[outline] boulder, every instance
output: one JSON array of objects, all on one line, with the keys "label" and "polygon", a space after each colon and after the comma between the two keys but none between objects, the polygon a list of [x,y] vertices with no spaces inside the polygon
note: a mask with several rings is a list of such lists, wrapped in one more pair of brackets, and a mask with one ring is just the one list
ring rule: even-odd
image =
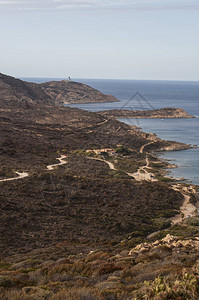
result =
[{"label": "boulder", "polygon": [[170,243],[176,240],[176,238],[175,237],[170,235],[171,234],[167,234],[165,238],[162,239],[162,241],[166,243]]}]

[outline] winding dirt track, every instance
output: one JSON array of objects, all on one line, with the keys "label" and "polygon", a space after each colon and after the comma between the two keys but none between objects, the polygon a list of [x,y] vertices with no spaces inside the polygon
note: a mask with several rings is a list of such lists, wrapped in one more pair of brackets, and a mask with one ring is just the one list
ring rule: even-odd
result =
[{"label": "winding dirt track", "polygon": [[190,202],[190,195],[189,195],[183,192],[188,192],[188,188],[184,187],[184,189],[180,188],[180,185],[173,185],[172,187],[175,191],[179,191],[184,197],[184,201],[181,207],[180,206],[180,211],[181,213],[169,219],[171,220],[173,224],[176,224],[182,222],[183,219],[188,217],[189,216],[191,217],[195,215],[196,207],[192,204]]},{"label": "winding dirt track", "polygon": [[[17,180],[22,179],[26,177],[30,176],[29,173],[25,172],[17,172],[15,173],[19,176],[17,177],[2,179],[1,178],[0,182],[2,182]],[[61,155],[61,157],[56,159],[60,161],[60,162],[56,164],[50,165],[47,166],[47,168],[49,171],[54,169],[55,167],[68,163],[64,160],[63,159],[67,157],[65,155]]]},{"label": "winding dirt track", "polygon": [[[192,194],[196,192],[193,187],[188,187],[190,188],[185,187],[181,188],[180,184],[172,185],[172,189],[181,193],[184,197],[184,201],[181,207],[180,206],[180,211],[181,213],[176,215],[170,219],[173,225],[182,222],[183,219],[189,217],[195,216],[196,212],[196,207],[188,201],[190,201],[190,190],[192,190]],[[146,158],[146,165],[139,168],[137,172],[135,173],[125,173],[127,174],[135,179],[135,180],[140,181],[144,180],[151,181],[158,181],[154,176],[152,173],[148,173],[145,169],[149,168],[149,160],[147,155]],[[17,172],[15,173],[19,176],[17,177],[2,179],[1,178],[0,182],[3,182],[17,180],[22,179],[29,176],[29,173],[25,172]],[[63,165],[67,163],[67,161],[63,160],[67,157],[65,155],[61,155],[61,157],[55,159],[59,160],[59,163],[50,165],[47,166],[47,170],[51,171],[52,170],[58,166]],[[117,171],[113,163],[110,162],[103,159],[90,157],[86,158],[101,161],[107,164],[111,170],[113,170]],[[152,238],[155,234],[159,233],[161,231],[157,231],[157,232],[152,233],[147,236],[148,239]],[[140,151],[142,150],[142,152],[144,148],[143,147]],[[147,143],[145,146],[148,145]]]},{"label": "winding dirt track", "polygon": [[[139,168],[137,172],[135,173],[127,173],[126,171],[126,174],[138,181],[142,181],[144,180],[153,182],[154,181],[158,181],[154,176],[154,174],[150,173],[148,173],[145,169],[145,168],[149,168],[149,160],[147,156],[146,159],[146,165]],[[110,166],[108,167],[112,170],[118,171],[117,170],[113,164],[113,163],[110,162],[103,159],[90,157],[88,157],[86,158],[96,160],[104,162]]]},{"label": "winding dirt track", "polygon": [[145,147],[151,144],[155,143],[155,141],[151,141],[151,142],[145,144],[141,146],[140,150],[138,151],[141,153],[143,153]]},{"label": "winding dirt track", "polygon": [[137,172],[135,173],[126,173],[130,176],[134,177],[135,179],[135,180],[139,181],[143,181],[144,180],[154,182],[154,181],[158,181],[155,177],[153,173],[150,173],[145,169],[149,168],[149,160],[147,155],[146,158],[146,165],[139,168]]},{"label": "winding dirt track", "polygon": [[23,172],[17,172],[15,173],[19,176],[17,177],[2,179],[0,181],[1,182],[11,181],[14,180],[18,180],[29,176],[29,173]]},{"label": "winding dirt track", "polygon": [[68,163],[64,160],[63,159],[67,157],[65,155],[61,155],[61,157],[59,158],[55,158],[60,161],[60,163],[49,165],[47,167],[48,170],[53,170],[55,167]]},{"label": "winding dirt track", "polygon": [[[138,174],[134,173],[136,174],[126,173],[130,176],[134,178],[139,181],[144,180],[152,181],[156,181],[156,179],[153,179],[153,174],[148,173],[145,169],[146,168],[148,168],[149,162],[150,161],[147,162],[148,157],[147,159],[146,157],[146,166],[140,167],[138,171]],[[17,177],[1,179],[0,178],[0,182],[3,182],[17,180],[22,179],[29,176],[29,173],[25,172],[17,172],[15,173],[19,176]],[[50,171],[54,169],[54,168],[61,165],[66,164],[66,161],[62,160],[65,158],[65,155],[61,155],[61,157],[56,159],[60,161],[60,162],[56,164],[48,165],[47,168]],[[102,161],[108,164],[111,170],[117,170],[111,162],[101,159],[95,158],[91,158],[89,159],[94,159]],[[142,153],[143,153],[144,147],[150,144],[154,143],[154,141],[153,141],[146,144],[141,147],[139,152]],[[97,126],[99,126],[109,121],[106,118],[105,120],[97,124]],[[89,128],[93,126],[94,125],[90,125],[84,128]],[[120,129],[119,127],[118,130]],[[143,171],[144,173],[141,172]]]},{"label": "winding dirt track", "polygon": [[104,162],[110,166],[108,167],[112,170],[118,170],[114,167],[113,163],[110,162],[103,159],[90,157],[88,157],[86,158],[96,160]]},{"label": "winding dirt track", "polygon": [[[177,183],[177,185],[173,185],[172,188],[176,191],[180,192],[183,196],[184,197],[184,201],[181,207],[180,208],[180,214],[178,214],[171,218],[169,219],[171,220],[173,225],[179,223],[183,221],[183,219],[188,217],[189,216],[191,217],[195,215],[196,207],[192,204],[190,202],[190,195],[186,194],[187,191],[188,193],[188,188],[184,187],[184,191]],[[137,173],[133,174],[132,174],[136,180],[146,180],[157,181],[157,178],[156,180],[151,172],[151,174],[147,172],[146,173],[146,168],[149,168],[149,160],[147,155],[146,157],[146,166],[142,167],[139,168]],[[144,148],[148,145],[152,144],[156,141],[152,141],[146,144],[141,147],[139,152],[143,154]],[[157,232],[151,234],[147,237],[149,238],[156,234]],[[192,189],[192,190],[194,194],[194,190],[191,186],[190,188]],[[142,172],[144,171],[145,173]],[[149,180],[148,178],[149,176]]]},{"label": "winding dirt track", "polygon": [[[184,197],[184,201],[181,207],[180,208],[180,214],[178,214],[171,218],[170,219],[173,225],[182,222],[183,219],[189,217],[195,216],[196,212],[196,207],[192,204],[190,202],[190,194],[186,193],[190,193],[190,189],[192,193],[193,193],[197,192],[192,187],[186,188],[188,187],[182,187],[178,184],[172,186],[172,189],[181,193]],[[147,155],[146,158],[146,165],[139,168],[137,172],[135,173],[125,173],[127,174],[135,179],[135,180],[140,181],[144,180],[151,181],[158,181],[154,176],[152,173],[148,173],[145,169],[149,168],[149,160]],[[103,159],[97,158],[87,157],[90,159],[98,160],[104,162],[108,164],[111,170],[117,170],[114,165],[110,162]],[[157,231],[147,236],[147,238],[151,238],[152,237],[156,234],[160,232],[161,231]]]},{"label": "winding dirt track", "polygon": [[[182,205],[180,208],[180,214],[178,214],[168,219],[171,220],[173,226],[174,225],[180,223],[186,218],[190,216],[191,217],[195,216],[196,215],[197,207],[190,203],[190,195],[185,194],[184,192],[188,192],[189,189],[193,190],[192,191],[192,193],[196,193],[195,189],[192,187],[188,187],[190,188],[184,187],[185,188],[180,187],[180,184],[176,184],[178,185],[173,185],[172,187],[175,191],[182,192],[180,193],[184,196],[184,200]],[[148,235],[147,238],[148,239],[152,238],[154,236],[161,231],[159,230]]]}]

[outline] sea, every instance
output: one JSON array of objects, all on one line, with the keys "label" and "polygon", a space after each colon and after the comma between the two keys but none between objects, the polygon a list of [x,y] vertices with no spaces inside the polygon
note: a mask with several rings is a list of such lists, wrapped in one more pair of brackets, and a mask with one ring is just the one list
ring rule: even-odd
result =
[{"label": "sea", "polygon": [[[167,107],[173,107],[182,108],[195,117],[190,119],[129,119],[121,118],[120,121],[133,125],[139,126],[145,132],[155,133],[159,137],[166,140],[176,141],[199,146],[199,82],[183,81],[164,81],[132,80],[88,79],[74,78],[73,81],[81,82],[99,90],[106,94],[114,95],[121,102],[83,104],[74,104],[69,106],[83,109],[95,112],[102,110],[123,108],[128,109],[140,110],[155,109]],[[192,184],[199,185],[199,148],[189,149],[188,150],[163,152],[158,155],[172,163],[177,165],[177,168],[169,170],[169,175],[178,179],[182,177]],[[32,82],[40,83],[53,80],[61,80],[64,78],[21,78],[24,80]]]}]

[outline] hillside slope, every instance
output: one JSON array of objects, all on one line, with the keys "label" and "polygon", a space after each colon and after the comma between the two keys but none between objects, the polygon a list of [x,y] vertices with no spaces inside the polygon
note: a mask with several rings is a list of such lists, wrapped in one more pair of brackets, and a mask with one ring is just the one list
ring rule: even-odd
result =
[{"label": "hillside slope", "polygon": [[[129,264],[123,265],[119,250],[129,249],[147,238],[150,233],[169,228],[171,224],[170,218],[178,213],[184,199],[182,194],[164,182],[153,182],[137,181],[126,172],[136,172],[137,168],[146,164],[146,151],[170,148],[187,148],[184,144],[164,141],[151,134],[145,133],[134,127],[95,113],[73,108],[52,105],[50,96],[33,87],[6,77],[1,81],[2,93],[0,99],[0,120],[1,124],[0,139],[0,212],[1,216],[0,237],[0,272],[0,299],[47,299],[54,293],[58,293],[64,287],[73,286],[82,288],[90,284],[90,288],[100,288],[100,284],[107,286],[107,274],[124,270],[120,284],[127,285],[135,269],[128,275]],[[106,160],[111,161],[117,168],[112,171],[104,161],[88,159],[94,155],[90,149],[100,149],[104,152],[104,147],[113,150],[114,156],[103,152],[100,157],[106,156]],[[98,249],[102,253],[102,258],[90,258],[88,252]],[[4,181],[17,176],[15,172],[24,173],[29,175],[17,180]],[[49,165],[55,165],[60,157],[65,160],[65,164],[49,169]],[[105,290],[99,299],[121,299],[116,296],[105,297]],[[114,261],[114,254],[121,260]],[[63,299],[74,299],[67,296],[63,295]],[[30,295],[33,289],[37,295]],[[134,263],[131,256],[128,261]],[[148,153],[150,159],[155,157]],[[120,288],[119,293],[126,292]],[[20,296],[12,294],[20,292]],[[91,299],[97,299],[95,294]],[[82,299],[77,295],[76,300]]]},{"label": "hillside slope", "polygon": [[1,264],[0,277],[0,294],[1,298],[6,300],[15,299],[32,300],[36,299],[63,300],[82,300],[86,299],[95,300],[130,300],[149,299],[153,300],[160,299],[188,299],[197,300],[199,297],[199,256],[198,252],[199,242],[199,238],[178,238],[168,234],[167,236],[152,243],[144,243],[140,244],[128,251],[121,248],[116,249],[112,246],[103,250],[76,245],[75,247],[67,243],[61,243],[48,248],[35,250],[27,254],[15,255],[9,258]]},{"label": "hillside slope", "polygon": [[4,107],[12,106],[12,105],[16,106],[20,106],[22,104],[40,104],[38,103],[47,104],[54,104],[54,102],[49,95],[46,94],[41,87],[37,84],[26,82],[16,78],[2,74],[0,72],[0,102],[1,108]]},{"label": "hillside slope", "polygon": [[[183,144],[176,144],[158,139],[153,135],[144,133],[133,127],[115,120],[109,119],[98,114],[68,107],[59,107],[51,105],[42,105],[37,98],[36,104],[19,102],[20,94],[15,90],[16,95],[12,94],[12,105],[3,108],[5,98],[0,98],[1,109],[0,114],[1,127],[0,136],[1,143],[0,148],[0,179],[14,178],[17,172],[27,172],[29,176],[21,180],[0,182],[1,188],[0,199],[0,209],[2,214],[1,239],[1,252],[5,254],[10,252],[30,249],[60,241],[64,239],[80,241],[84,240],[88,243],[102,240],[106,241],[114,239],[118,240],[125,234],[136,230],[136,226],[143,224],[142,211],[137,209],[140,202],[147,204],[150,198],[151,203],[146,212],[148,218],[145,232],[138,233],[144,235],[160,228],[154,222],[150,223],[151,217],[157,217],[161,212],[163,216],[175,214],[175,210],[179,208],[182,201],[181,195],[158,184],[151,189],[150,184],[140,186],[144,194],[140,194],[138,184],[121,172],[111,172],[103,162],[87,160],[85,150],[91,149],[116,148],[118,144],[131,149],[132,155],[132,160],[135,164],[142,163],[145,158],[144,154],[139,153],[142,146],[151,143],[151,138],[154,138],[153,148],[157,149],[172,146],[187,147]],[[68,163],[50,172],[46,166],[56,163],[56,159],[62,154],[67,154]],[[132,215],[128,216],[129,210],[122,206],[124,199],[127,206],[131,207]],[[19,90],[25,88],[19,80]],[[152,211],[153,205],[157,208],[156,212]],[[168,211],[164,210],[166,201]],[[117,213],[119,206],[122,214]],[[147,221],[146,214],[143,220]],[[163,199],[161,204],[159,198]],[[16,230],[12,232],[15,225]]]}]

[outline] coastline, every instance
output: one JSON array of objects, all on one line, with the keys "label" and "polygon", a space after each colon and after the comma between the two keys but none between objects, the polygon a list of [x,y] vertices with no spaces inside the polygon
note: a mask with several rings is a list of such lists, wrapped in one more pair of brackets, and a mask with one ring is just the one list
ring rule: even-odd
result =
[{"label": "coastline", "polygon": [[[171,173],[177,174],[172,177],[181,178],[185,178],[189,181],[191,180],[195,185],[199,185],[198,168],[198,156],[199,152],[198,141],[198,132],[197,130],[199,122],[199,118],[196,117],[195,119],[170,120],[166,120],[163,122],[160,120],[151,120],[144,119],[138,122],[137,124],[142,131],[149,132],[154,132],[158,136],[165,140],[169,140],[172,139],[173,141],[180,140],[188,145],[177,143],[173,148],[174,142],[172,142],[172,146],[166,147],[162,147],[161,151],[157,151],[158,155],[162,153],[162,158],[166,159],[173,160],[174,165],[176,163],[180,166],[175,170]],[[122,119],[122,121],[130,125],[133,121]],[[151,148],[154,145],[150,145],[151,150],[156,150]],[[187,151],[181,151],[185,149]],[[148,151],[148,146],[146,150]]]},{"label": "coastline", "polygon": [[[199,186],[197,172],[197,164],[196,167],[189,165],[189,159],[193,159],[194,155],[198,153],[198,146],[193,146],[188,149],[184,149],[187,151],[187,155],[184,150],[179,154],[175,151],[174,150],[170,151],[162,151],[159,156],[159,159],[168,163],[168,165],[165,169],[163,173],[164,176],[174,180],[184,182],[188,184],[191,184],[195,186]],[[183,157],[187,158],[188,156],[188,160],[183,161]],[[179,157],[182,157],[180,160]],[[183,150],[178,150],[181,151]]]}]

